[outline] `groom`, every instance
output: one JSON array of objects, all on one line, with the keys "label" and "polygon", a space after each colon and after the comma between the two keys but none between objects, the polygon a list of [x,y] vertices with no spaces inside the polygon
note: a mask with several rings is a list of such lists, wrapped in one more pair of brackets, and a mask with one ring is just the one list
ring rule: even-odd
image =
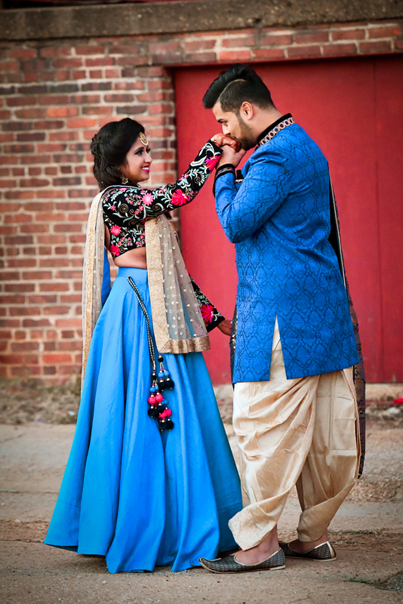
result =
[{"label": "groom", "polygon": [[[235,244],[239,282],[237,294],[237,328],[234,364],[234,427],[242,460],[242,481],[251,503],[232,518],[229,525],[241,551],[225,558],[214,560],[200,559],[201,565],[213,572],[240,572],[250,570],[284,568],[285,556],[330,560],[336,556],[327,534],[328,525],[353,486],[357,476],[359,451],[356,403],[351,367],[359,361],[343,274],[342,259],[337,257],[331,238],[331,187],[327,161],[317,145],[289,114],[283,115],[274,106],[269,90],[251,67],[234,64],[210,85],[203,99],[204,108],[211,108],[223,132],[240,142],[239,152],[226,146],[216,173],[215,192],[217,214],[228,239]],[[295,484],[302,510],[298,528],[298,538],[289,544],[278,543],[277,524],[290,491]],[[256,147],[240,174],[236,169],[246,151]]]}]

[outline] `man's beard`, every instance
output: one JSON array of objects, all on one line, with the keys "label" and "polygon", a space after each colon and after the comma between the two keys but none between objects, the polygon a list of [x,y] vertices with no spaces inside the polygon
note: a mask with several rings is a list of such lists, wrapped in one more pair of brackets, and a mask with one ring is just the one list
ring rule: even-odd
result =
[{"label": "man's beard", "polygon": [[247,151],[255,146],[257,142],[256,138],[252,130],[248,124],[243,121],[240,115],[237,115],[238,123],[240,128],[241,134],[237,139],[241,146],[241,148]]}]

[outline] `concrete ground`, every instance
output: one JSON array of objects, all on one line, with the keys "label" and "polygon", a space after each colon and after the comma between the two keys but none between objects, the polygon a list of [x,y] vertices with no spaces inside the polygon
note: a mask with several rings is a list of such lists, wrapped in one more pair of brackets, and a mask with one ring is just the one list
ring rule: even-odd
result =
[{"label": "concrete ground", "polygon": [[[403,485],[402,472],[403,450],[403,429],[379,422],[369,424],[367,439],[368,453],[364,476],[331,524],[332,538],[337,550],[338,559],[330,564],[312,561],[288,560],[284,571],[247,573],[242,575],[215,575],[198,568],[174,574],[167,568],[159,568],[154,573],[110,575],[106,569],[103,558],[83,556],[43,545],[43,541],[56,498],[74,432],[74,425],[52,425],[29,423],[18,426],[0,424],[0,528],[0,604],[60,603],[118,604],[185,603],[216,604],[266,604],[277,602],[284,604],[333,604],[390,603],[403,602]],[[283,537],[290,538],[298,519],[298,501],[294,493],[289,499],[279,527]],[[233,446],[232,426],[226,427]]]}]

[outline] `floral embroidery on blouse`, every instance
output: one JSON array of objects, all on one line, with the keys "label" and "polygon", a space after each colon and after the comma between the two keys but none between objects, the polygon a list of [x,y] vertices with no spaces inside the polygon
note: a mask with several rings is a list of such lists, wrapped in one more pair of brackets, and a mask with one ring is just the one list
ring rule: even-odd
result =
[{"label": "floral embroidery on blouse", "polygon": [[109,230],[111,243],[110,250],[114,257],[120,256],[131,249],[145,246],[144,222],[163,213],[185,205],[192,201],[200,190],[222,155],[222,149],[209,140],[200,151],[185,173],[180,177],[176,183],[153,189],[142,189],[136,186],[113,185],[105,189],[102,198],[104,221]]},{"label": "floral embroidery on blouse", "polygon": [[216,327],[225,319],[213,304],[212,304],[194,281],[189,274],[195,294],[207,331],[208,332],[212,331]]}]

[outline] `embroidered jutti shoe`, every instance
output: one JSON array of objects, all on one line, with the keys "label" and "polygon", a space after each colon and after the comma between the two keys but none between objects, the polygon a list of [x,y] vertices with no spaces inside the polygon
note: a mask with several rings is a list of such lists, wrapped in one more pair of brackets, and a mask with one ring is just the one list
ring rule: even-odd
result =
[{"label": "embroidered jutti shoe", "polygon": [[204,558],[200,558],[199,561],[202,566],[203,567],[211,572],[218,573],[234,573],[267,570],[280,570],[285,568],[285,556],[281,548],[277,552],[262,562],[251,565],[246,565],[241,563],[236,560],[236,554],[232,554],[224,558],[221,558],[210,560]]},{"label": "embroidered jutti shoe", "polygon": [[336,554],[335,550],[329,541],[327,541],[319,545],[304,553],[300,553],[293,550],[287,543],[281,542],[279,544],[286,557],[300,558],[317,560],[322,561],[332,561],[336,559]]}]

